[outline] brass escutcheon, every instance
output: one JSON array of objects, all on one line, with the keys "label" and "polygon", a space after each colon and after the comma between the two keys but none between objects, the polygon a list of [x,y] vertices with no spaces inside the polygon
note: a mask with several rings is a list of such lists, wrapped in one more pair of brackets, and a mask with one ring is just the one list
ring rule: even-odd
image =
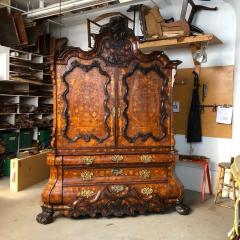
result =
[{"label": "brass escutcheon", "polygon": [[81,173],[81,176],[84,181],[90,181],[91,180],[93,176],[93,172],[87,171],[85,171]]},{"label": "brass escutcheon", "polygon": [[116,176],[123,175],[123,169],[112,169],[112,173]]},{"label": "brass escutcheon", "polygon": [[93,157],[85,157],[84,156],[83,161],[86,165],[90,165],[94,162],[95,158]]},{"label": "brass escutcheon", "polygon": [[152,160],[152,156],[150,155],[141,155],[140,158],[141,161],[145,163],[150,163]]},{"label": "brass escutcheon", "polygon": [[89,198],[93,196],[93,194],[94,196],[96,192],[93,190],[81,190],[79,194],[79,196],[86,198]]},{"label": "brass escutcheon", "polygon": [[145,179],[147,179],[151,177],[151,171],[149,170],[144,169],[139,171],[139,175]]},{"label": "brass escutcheon", "polygon": [[123,156],[121,155],[116,155],[112,156],[112,161],[115,162],[119,162],[123,160]]},{"label": "brass escutcheon", "polygon": [[115,186],[111,186],[111,190],[116,193],[122,192],[124,190],[124,186],[122,185],[113,185]]},{"label": "brass escutcheon", "polygon": [[141,189],[141,193],[145,195],[151,195],[153,193],[153,189],[149,187],[146,187]]}]

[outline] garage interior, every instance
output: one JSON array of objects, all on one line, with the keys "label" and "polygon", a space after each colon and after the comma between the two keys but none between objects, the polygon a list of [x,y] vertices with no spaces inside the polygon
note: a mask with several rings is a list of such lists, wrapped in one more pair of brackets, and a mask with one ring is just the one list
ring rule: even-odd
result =
[{"label": "garage interior", "polygon": [[127,239],[131,240],[178,239],[239,239],[239,197],[240,169],[239,133],[240,129],[239,68],[240,61],[239,48],[239,2],[234,0],[84,0],[80,1],[72,0],[0,0],[0,120],[0,227],[2,239]]}]

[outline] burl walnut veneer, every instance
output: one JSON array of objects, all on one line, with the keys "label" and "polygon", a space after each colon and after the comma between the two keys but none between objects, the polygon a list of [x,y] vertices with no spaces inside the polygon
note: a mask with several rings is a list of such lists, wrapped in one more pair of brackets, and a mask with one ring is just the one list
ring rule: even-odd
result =
[{"label": "burl walnut veneer", "polygon": [[189,208],[182,203],[183,195],[183,186],[174,173],[175,162],[178,157],[174,148],[172,100],[172,89],[176,68],[180,61],[172,61],[162,52],[156,52],[146,55],[139,50],[137,41],[132,31],[127,26],[126,18],[115,18],[102,28],[96,39],[95,47],[92,51],[86,52],[76,48],[68,48],[56,59],[52,73],[54,81],[54,121],[52,145],[53,149],[47,160],[50,167],[50,179],[42,195],[43,206],[42,211],[37,217],[37,221],[43,224],[53,222],[53,213],[57,211],[69,217],[75,217],[86,215],[94,217],[98,214],[105,216],[113,215],[118,216],[149,212],[160,212],[172,206],[176,206],[177,211],[181,214],[188,214]]}]

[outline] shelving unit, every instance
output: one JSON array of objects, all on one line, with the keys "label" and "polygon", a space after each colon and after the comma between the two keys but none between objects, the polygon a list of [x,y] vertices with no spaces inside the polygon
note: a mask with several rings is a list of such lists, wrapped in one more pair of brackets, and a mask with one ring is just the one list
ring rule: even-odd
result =
[{"label": "shelving unit", "polygon": [[27,135],[32,137],[32,142],[39,142],[39,132],[43,129],[49,129],[52,127],[53,111],[52,84],[49,76],[46,80],[45,75],[50,76],[49,69],[45,67],[44,58],[46,57],[36,54],[17,50],[2,46],[0,46],[0,63],[2,67],[0,71],[0,135],[3,133],[16,133],[18,137],[18,146],[15,152],[17,153],[24,150],[29,150],[32,148],[31,144],[24,144],[20,140],[27,142],[26,137]]},{"label": "shelving unit", "polygon": [[10,66],[9,79],[12,80],[28,80],[32,81],[41,82],[43,79],[43,56],[35,54],[12,49],[10,49],[10,57],[9,62]]}]

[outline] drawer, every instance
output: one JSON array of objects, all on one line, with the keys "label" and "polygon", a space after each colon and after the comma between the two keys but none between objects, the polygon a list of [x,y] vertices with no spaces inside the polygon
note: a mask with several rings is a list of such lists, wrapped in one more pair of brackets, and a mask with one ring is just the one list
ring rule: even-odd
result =
[{"label": "drawer", "polygon": [[91,199],[94,199],[99,196],[101,199],[101,194],[98,193],[109,192],[113,195],[120,196],[127,195],[132,189],[136,191],[143,198],[151,198],[152,195],[157,194],[161,199],[165,199],[168,198],[168,184],[166,183],[138,183],[136,184],[128,183],[126,184],[113,184],[93,186],[66,187],[63,188],[63,198],[64,204],[69,205],[76,203],[77,199],[81,198],[82,199],[89,201],[91,201]]},{"label": "drawer", "polygon": [[[175,161],[177,155],[171,154],[147,154],[139,155],[141,154],[131,155],[123,155],[118,154],[114,155],[106,155],[84,156],[63,156],[63,165],[82,165],[89,166],[97,164],[118,164],[133,163],[131,164],[140,163],[146,164],[155,163],[162,163],[171,162]],[[58,164],[62,164],[62,159],[60,159],[55,163]]]},{"label": "drawer", "polygon": [[71,186],[84,184],[85,185],[89,185],[97,183],[102,183],[100,184],[109,183],[121,183],[126,182],[124,183],[130,182],[134,183],[135,182],[158,181],[167,181],[168,173],[168,167],[147,167],[143,166],[138,168],[134,167],[120,168],[121,167],[113,168],[102,168],[90,169],[92,168],[84,169],[65,167],[63,169],[63,184]]}]

